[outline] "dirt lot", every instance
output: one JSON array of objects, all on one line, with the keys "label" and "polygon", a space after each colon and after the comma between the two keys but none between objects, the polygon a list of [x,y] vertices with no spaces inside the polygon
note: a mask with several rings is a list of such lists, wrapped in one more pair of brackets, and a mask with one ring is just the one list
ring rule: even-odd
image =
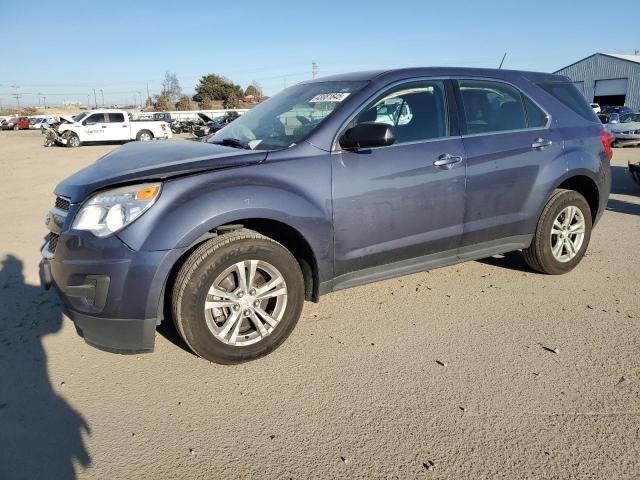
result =
[{"label": "dirt lot", "polygon": [[0,132],[0,262],[0,479],[235,478],[569,478],[628,479],[640,477],[640,189],[630,181],[625,168],[628,158],[640,156],[640,149],[615,149],[613,190],[608,211],[594,233],[587,257],[570,275],[554,277],[529,272],[517,253],[418,274],[328,295],[318,304],[307,304],[297,329],[280,349],[262,360],[234,367],[213,365],[186,352],[167,325],[157,337],[155,353],[137,356],[119,356],[92,349],[78,337],[70,321],[61,317],[55,294],[39,289],[37,273],[45,213],[53,203],[52,190],[58,181],[117,146],[92,146],[75,149],[43,148],[38,132]]}]

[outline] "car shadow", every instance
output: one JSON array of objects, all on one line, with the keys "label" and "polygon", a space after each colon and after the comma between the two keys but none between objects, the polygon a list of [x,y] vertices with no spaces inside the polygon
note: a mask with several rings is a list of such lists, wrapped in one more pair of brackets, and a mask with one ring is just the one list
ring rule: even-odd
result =
[{"label": "car shadow", "polygon": [[634,195],[640,195],[640,186],[634,182],[630,175],[627,167],[619,166],[611,166],[612,181],[611,194]]},{"label": "car shadow", "polygon": [[532,273],[537,273],[528,267],[520,251],[513,251],[478,260],[479,263],[523,272]]},{"label": "car shadow", "polygon": [[633,215],[640,215],[640,204],[638,204],[610,198],[607,204],[606,210],[618,213],[621,213]]},{"label": "car shadow", "polygon": [[[83,439],[83,433],[90,434],[89,426],[80,414],[55,392],[47,368],[47,357],[41,340],[47,335],[56,333],[61,329],[63,320],[59,303],[54,293],[44,291],[38,286],[26,284],[24,277],[22,261],[9,254],[0,263],[0,300],[2,307],[0,314],[0,478],[15,479],[76,479],[74,465],[87,467],[92,463]],[[65,388],[62,381],[58,388]]]}]

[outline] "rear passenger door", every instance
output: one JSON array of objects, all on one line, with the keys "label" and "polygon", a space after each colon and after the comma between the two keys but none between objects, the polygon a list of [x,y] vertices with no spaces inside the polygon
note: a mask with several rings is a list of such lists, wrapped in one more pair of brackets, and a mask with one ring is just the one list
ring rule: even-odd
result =
[{"label": "rear passenger door", "polygon": [[466,155],[466,173],[467,177],[464,228],[460,254],[462,258],[476,256],[479,249],[508,244],[514,249],[526,247],[535,228],[540,203],[535,190],[538,185],[546,182],[544,175],[546,166],[562,154],[562,145],[553,130],[549,128],[550,118],[536,103],[511,84],[495,80],[457,78],[454,84],[458,101],[461,105],[462,138]]},{"label": "rear passenger door", "polygon": [[130,136],[129,125],[125,118],[124,113],[107,113],[107,139],[110,140],[117,141],[130,140]]}]

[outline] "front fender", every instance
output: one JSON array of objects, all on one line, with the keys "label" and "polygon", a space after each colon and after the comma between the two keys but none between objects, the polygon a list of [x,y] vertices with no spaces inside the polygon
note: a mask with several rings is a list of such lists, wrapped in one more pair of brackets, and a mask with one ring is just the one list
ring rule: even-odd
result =
[{"label": "front fender", "polygon": [[242,219],[259,219],[272,220],[286,224],[300,233],[309,244],[319,265],[330,265],[332,248],[331,199],[330,164],[327,159],[310,160],[302,159],[241,167],[171,179],[164,183],[160,197],[155,205],[130,226],[117,235],[134,250],[154,251],[187,248],[221,224],[242,223]]}]

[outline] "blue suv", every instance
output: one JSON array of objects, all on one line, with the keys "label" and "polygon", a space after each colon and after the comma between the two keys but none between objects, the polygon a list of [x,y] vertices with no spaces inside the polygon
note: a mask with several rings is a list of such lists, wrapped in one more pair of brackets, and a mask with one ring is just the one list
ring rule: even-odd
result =
[{"label": "blue suv", "polygon": [[46,220],[50,232],[42,249],[41,278],[45,287],[53,284],[63,299],[66,311],[87,343],[109,351],[127,353],[153,350],[156,325],[171,317],[184,341],[195,353],[216,363],[237,363],[270,353],[287,338],[300,316],[304,300],[318,301],[322,294],[370,282],[520,249],[532,270],[558,275],[572,270],[585,254],[593,227],[603,213],[610,190],[611,133],[605,131],[589,105],[568,78],[544,73],[464,68],[415,68],[339,75],[298,84],[269,99],[202,142],[173,141],[135,142],[121,147],[63,181],[55,188],[56,201]]}]

